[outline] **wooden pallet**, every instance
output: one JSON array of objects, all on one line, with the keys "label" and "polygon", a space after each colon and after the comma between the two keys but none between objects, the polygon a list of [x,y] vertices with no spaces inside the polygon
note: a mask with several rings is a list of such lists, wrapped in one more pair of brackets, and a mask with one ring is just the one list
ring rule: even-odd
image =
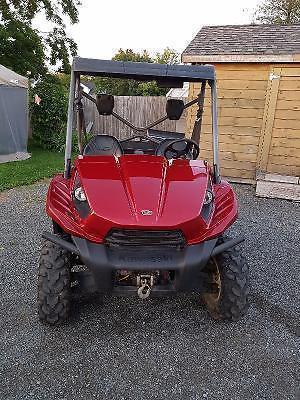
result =
[{"label": "wooden pallet", "polygon": [[274,198],[278,198],[296,201],[300,201],[300,179],[299,177],[279,175],[277,174],[265,174],[257,177],[256,195],[260,197]]}]

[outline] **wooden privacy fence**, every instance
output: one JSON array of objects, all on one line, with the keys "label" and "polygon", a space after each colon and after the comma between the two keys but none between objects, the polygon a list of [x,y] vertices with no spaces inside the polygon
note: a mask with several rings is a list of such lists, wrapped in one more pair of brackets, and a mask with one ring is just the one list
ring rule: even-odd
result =
[{"label": "wooden privacy fence", "polygon": [[[115,106],[114,111],[135,125],[141,127],[158,119],[166,113],[166,98],[162,96],[115,96]],[[86,124],[93,123],[92,132],[95,134],[107,134],[115,136],[119,139],[124,139],[133,135],[133,130],[122,123],[122,122],[111,116],[100,116],[97,111],[96,106],[88,100],[84,99],[84,107]],[[185,132],[185,112],[179,121],[173,121],[167,120],[156,127],[154,129],[166,130],[176,132]]]},{"label": "wooden privacy fence", "polygon": [[[218,81],[220,152],[221,170],[223,175],[237,180],[252,181],[265,174],[279,174],[300,177],[300,64],[289,65],[285,64],[278,65],[260,64],[216,64],[216,70]],[[200,157],[211,160],[212,154],[211,119],[209,91],[207,91],[208,97],[205,103],[205,108],[201,141],[201,150]],[[188,114],[187,121],[188,131],[191,135],[192,128],[196,113],[196,109],[194,106]],[[200,86],[193,83],[190,87],[190,98],[194,98],[199,91]]]}]

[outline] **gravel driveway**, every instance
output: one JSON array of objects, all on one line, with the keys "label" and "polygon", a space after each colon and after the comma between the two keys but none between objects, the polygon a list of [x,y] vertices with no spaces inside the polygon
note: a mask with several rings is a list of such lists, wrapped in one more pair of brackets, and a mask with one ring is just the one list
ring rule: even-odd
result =
[{"label": "gravel driveway", "polygon": [[235,186],[240,202],[240,217],[233,229],[233,234],[245,234],[247,240],[243,247],[251,268],[251,307],[246,318],[237,323],[226,323],[213,321],[199,303],[195,295],[182,295],[172,298],[158,298],[143,302],[135,298],[104,297],[77,301],[74,306],[74,316],[66,325],[54,328],[40,325],[36,313],[37,261],[41,242],[40,235],[50,224],[44,213],[44,202],[47,184],[44,183],[0,193],[0,293],[1,298],[0,353],[0,399],[45,399],[50,400],[75,399],[218,399],[234,400],[253,399],[300,399],[299,385],[300,333],[299,273],[300,265],[300,204],[285,201],[255,198],[253,188],[249,186]]}]

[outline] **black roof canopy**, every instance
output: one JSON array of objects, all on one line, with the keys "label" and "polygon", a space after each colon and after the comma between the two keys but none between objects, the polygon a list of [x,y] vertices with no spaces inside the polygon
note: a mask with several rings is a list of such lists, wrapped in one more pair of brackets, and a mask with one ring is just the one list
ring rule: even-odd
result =
[{"label": "black roof canopy", "polygon": [[151,63],[131,62],[126,62],[103,60],[83,58],[75,57],[73,63],[73,71],[85,75],[109,77],[116,78],[133,79],[143,81],[150,81],[155,80],[162,81],[169,81],[194,82],[206,80],[215,80],[215,70],[213,66],[209,65],[196,66],[192,65],[171,65]]}]

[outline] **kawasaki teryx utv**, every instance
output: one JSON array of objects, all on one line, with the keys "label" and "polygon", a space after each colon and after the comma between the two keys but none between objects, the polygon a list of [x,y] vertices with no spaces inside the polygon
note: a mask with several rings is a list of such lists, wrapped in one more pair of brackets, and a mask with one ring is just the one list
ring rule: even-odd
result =
[{"label": "kawasaki teryx utv", "polygon": [[[53,233],[43,233],[44,241],[39,263],[39,315],[41,320],[51,324],[60,323],[68,317],[74,291],[125,294],[136,293],[142,300],[153,295],[165,295],[178,291],[192,291],[199,294],[214,318],[237,320],[245,314],[248,304],[248,265],[235,247],[244,239],[238,238],[231,239],[223,235],[237,218],[237,201],[231,186],[220,178],[218,156],[217,100],[215,71],[213,66],[165,65],[142,63],[118,62],[76,58],[73,63],[70,88],[64,174],[59,174],[52,179],[47,196],[46,210],[53,222]],[[186,104],[180,100],[172,99],[166,100],[166,116],[144,127],[135,126],[114,111],[114,96],[100,94],[93,97],[81,90],[80,75],[132,79],[139,81],[155,81],[163,87],[182,87],[184,82],[198,82],[202,85],[198,97]],[[100,115],[114,116],[132,129],[132,137],[123,141],[99,131],[84,145],[85,130],[83,96],[93,102]],[[200,135],[206,85],[211,89],[213,165],[204,160],[198,160]],[[196,121],[191,138],[186,138],[184,134],[152,129],[167,119],[178,120],[185,109],[193,105],[198,105]],[[74,110],[76,108],[79,154],[72,167],[71,156]]]}]

